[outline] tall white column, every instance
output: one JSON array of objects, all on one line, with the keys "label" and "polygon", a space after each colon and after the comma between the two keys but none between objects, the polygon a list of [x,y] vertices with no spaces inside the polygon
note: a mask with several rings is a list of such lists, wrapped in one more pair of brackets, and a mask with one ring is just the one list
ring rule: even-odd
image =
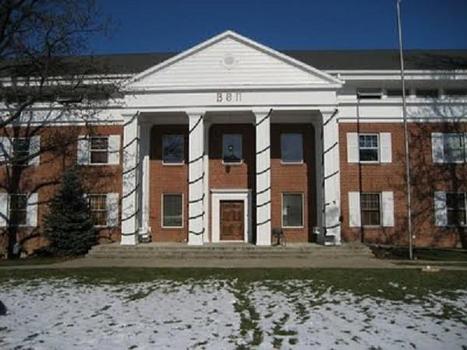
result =
[{"label": "tall white column", "polygon": [[149,216],[150,194],[150,168],[149,170],[150,136],[151,124],[140,124],[140,167],[141,171],[139,179],[141,185],[139,188],[140,200],[141,198],[140,207],[141,209],[139,235],[143,237],[147,237],[150,235]]},{"label": "tall white column", "polygon": [[256,130],[256,231],[256,245],[271,245],[271,182],[270,139],[270,111],[265,109],[263,110],[254,110]]},{"label": "tall white column", "polygon": [[203,158],[204,166],[204,214],[205,212],[204,221],[204,242],[209,242],[209,233],[210,229],[209,214],[210,189],[209,188],[209,133],[210,123],[205,121],[204,122],[204,160]]},{"label": "tall white column", "polygon": [[[321,111],[323,119],[323,148],[324,166],[323,170],[324,192],[324,216],[323,224],[326,229],[327,238],[324,243],[328,243],[340,244],[341,240],[341,232],[340,217],[341,213],[340,200],[340,171],[339,148],[339,129],[337,119],[337,110],[333,111]],[[328,239],[333,236],[333,240]]]},{"label": "tall white column", "polygon": [[205,196],[204,195],[204,112],[200,111],[189,111],[187,113],[189,120],[189,156],[188,161],[189,165],[188,174],[188,180],[189,184],[188,193],[188,245],[203,245],[203,236],[205,231],[204,218],[205,218],[204,203]]},{"label": "tall white column", "polygon": [[139,145],[138,114],[131,115],[124,115],[123,145],[122,152],[123,157],[122,200],[121,223],[121,245],[136,245],[138,241],[138,175]]}]

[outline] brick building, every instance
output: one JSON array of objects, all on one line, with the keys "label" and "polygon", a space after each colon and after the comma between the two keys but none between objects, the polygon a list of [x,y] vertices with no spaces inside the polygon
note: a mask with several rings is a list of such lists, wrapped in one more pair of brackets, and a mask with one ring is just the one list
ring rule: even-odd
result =
[{"label": "brick building", "polygon": [[[53,124],[44,129],[41,135],[29,140],[1,140],[4,152],[37,152],[52,135],[71,129],[76,136],[75,145],[65,154],[42,153],[27,164],[28,175],[21,193],[0,192],[0,225],[6,227],[15,216],[21,238],[36,233],[33,238],[24,241],[29,252],[46,241],[41,237],[41,223],[54,187],[34,190],[36,183],[58,175],[67,167],[76,164],[83,170],[91,206],[102,241],[119,241],[123,244],[136,244],[143,238],[155,241],[175,241],[198,245],[209,242],[247,242],[270,246],[272,228],[282,228],[289,242],[320,241],[330,245],[355,240],[371,243],[407,244],[407,232],[404,139],[398,53],[392,50],[372,51],[301,51],[279,52],[232,32],[227,31],[179,54],[116,55],[96,57],[110,67],[110,74],[123,82],[122,95],[93,121],[92,133],[77,120]],[[412,180],[414,236],[416,246],[456,247],[465,242],[467,190],[467,51],[409,51],[406,58],[407,94]]]}]

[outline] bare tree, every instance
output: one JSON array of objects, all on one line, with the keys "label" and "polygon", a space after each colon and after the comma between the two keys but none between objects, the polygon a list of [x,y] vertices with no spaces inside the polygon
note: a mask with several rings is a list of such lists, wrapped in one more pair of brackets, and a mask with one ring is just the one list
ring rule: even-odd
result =
[{"label": "bare tree", "polygon": [[[83,56],[87,51],[87,47],[90,37],[104,31],[107,25],[93,0],[2,0],[0,7],[0,135],[2,139],[0,152],[1,160],[0,186],[7,194],[33,193],[58,183],[60,171],[52,171],[59,157],[62,170],[67,166],[80,129],[79,127],[51,128],[58,123],[83,121],[87,126],[108,103],[111,95],[118,87],[115,82],[104,77],[105,67],[90,56]],[[7,223],[4,235],[6,236],[8,257],[13,259],[17,254],[18,230],[17,217],[1,213],[3,219]],[[52,170],[44,176],[33,175],[34,160],[41,157],[41,167],[49,163]],[[39,234],[36,229],[29,232],[20,239],[22,241]],[[39,145],[35,140],[40,136]],[[19,205],[13,201],[11,205]]]}]

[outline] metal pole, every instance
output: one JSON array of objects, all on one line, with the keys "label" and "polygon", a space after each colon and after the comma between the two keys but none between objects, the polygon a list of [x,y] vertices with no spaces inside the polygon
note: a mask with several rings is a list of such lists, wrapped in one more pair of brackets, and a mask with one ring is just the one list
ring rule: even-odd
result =
[{"label": "metal pole", "polygon": [[397,14],[397,20],[398,28],[399,44],[400,66],[400,70],[402,89],[402,99],[404,131],[405,147],[406,178],[407,190],[407,210],[409,245],[409,257],[411,261],[413,258],[413,245],[412,226],[411,203],[411,189],[410,166],[409,143],[409,138],[407,120],[406,98],[405,79],[404,64],[404,60],[402,40],[402,32],[401,17],[400,4],[402,0],[396,0]]}]

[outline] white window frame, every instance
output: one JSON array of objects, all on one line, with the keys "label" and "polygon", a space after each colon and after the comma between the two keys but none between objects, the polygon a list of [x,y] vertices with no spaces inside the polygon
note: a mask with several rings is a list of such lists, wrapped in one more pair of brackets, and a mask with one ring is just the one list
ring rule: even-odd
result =
[{"label": "white window frame", "polygon": [[[282,192],[281,195],[281,228],[286,229],[303,229],[305,226],[305,197],[304,192]],[[300,195],[302,199],[302,222],[300,226],[285,226],[283,220],[284,222],[284,216],[283,212],[284,206],[284,196],[286,195]]]},{"label": "white window frame", "polygon": [[101,196],[105,197],[105,213],[106,223],[105,225],[93,225],[97,228],[101,228],[108,227],[108,221],[107,219],[108,215],[108,211],[109,209],[107,205],[107,193],[90,193],[88,194],[87,195],[88,199],[88,203],[90,211],[97,211],[101,212],[104,211],[104,210],[101,209],[97,210],[92,210],[91,205],[91,197],[96,196]]},{"label": "white window frame", "polygon": [[[162,134],[162,144],[161,151],[162,149],[161,157],[162,165],[167,166],[181,166],[185,164],[186,163],[185,144],[185,135],[181,133],[169,133],[165,134]],[[180,162],[165,162],[164,159],[164,138],[169,136],[181,136],[183,142],[182,146],[183,154],[183,160]]]},{"label": "white window frame", "polygon": [[[381,192],[360,192],[360,218],[360,223],[361,227],[370,228],[379,228],[384,227],[383,224],[384,217],[383,216],[382,194]],[[374,195],[378,195],[379,201],[379,225],[365,225],[363,222],[363,216],[362,199],[363,195],[367,195],[365,194]]]},{"label": "white window frame", "polygon": [[[445,206],[446,214],[446,227],[456,228],[457,227],[467,227],[467,193],[465,192],[445,192],[446,198]],[[449,221],[449,217],[448,212],[449,214],[448,200],[447,198],[449,194],[464,194],[464,208],[466,219],[466,223],[465,221],[463,225],[457,225],[451,224],[447,221]]]},{"label": "white window frame", "polygon": [[[302,133],[296,132],[281,132],[280,135],[280,158],[281,164],[288,165],[299,165],[304,164],[304,138]],[[300,135],[301,137],[302,157],[301,161],[284,161],[282,157],[282,136],[284,135]]]},{"label": "white window frame", "polygon": [[[7,210],[8,216],[8,221],[9,219],[8,225],[11,227],[28,227],[28,201],[29,197],[28,193],[13,193],[8,195],[8,212]],[[11,198],[14,196],[24,196],[26,199],[26,208],[24,209],[26,212],[26,219],[24,224],[12,225],[11,220]]]},{"label": "white window frame", "polygon": [[[244,158],[243,139],[243,134],[241,133],[222,133],[222,141],[221,139],[222,145],[222,151],[221,155],[222,159],[222,164],[226,166],[235,166],[242,165],[244,162]],[[241,157],[240,161],[232,162],[225,162],[224,159],[224,136],[226,135],[236,135],[240,136],[241,153]]]},{"label": "white window frame", "polygon": [[[165,193],[162,193],[161,196],[161,228],[166,229],[183,229],[184,227],[184,219],[185,221],[184,214],[185,209],[184,204],[184,193],[178,192],[169,192]],[[166,196],[167,195],[178,195],[182,197],[181,208],[181,226],[165,226],[164,223],[164,196]]]},{"label": "white window frame", "polygon": [[[357,134],[358,138],[357,140],[358,142],[358,155],[359,163],[366,164],[379,164],[381,161],[381,142],[379,133],[359,133]],[[377,140],[377,147],[376,147],[378,159],[376,160],[368,161],[370,160],[361,160],[360,151],[362,148],[360,146],[360,136],[376,136]],[[365,147],[363,149],[374,149],[376,148],[371,148]]]},{"label": "white window frame", "polygon": [[[109,136],[107,135],[90,135],[88,139],[88,149],[89,153],[88,158],[88,164],[86,165],[92,165],[90,166],[96,165],[96,166],[109,164],[109,155],[110,157],[109,150]],[[92,154],[93,150],[92,145],[92,139],[107,139],[107,148],[105,152],[107,153],[107,162],[92,162]],[[104,152],[104,150],[102,149],[96,149],[93,151],[98,152]]]}]

